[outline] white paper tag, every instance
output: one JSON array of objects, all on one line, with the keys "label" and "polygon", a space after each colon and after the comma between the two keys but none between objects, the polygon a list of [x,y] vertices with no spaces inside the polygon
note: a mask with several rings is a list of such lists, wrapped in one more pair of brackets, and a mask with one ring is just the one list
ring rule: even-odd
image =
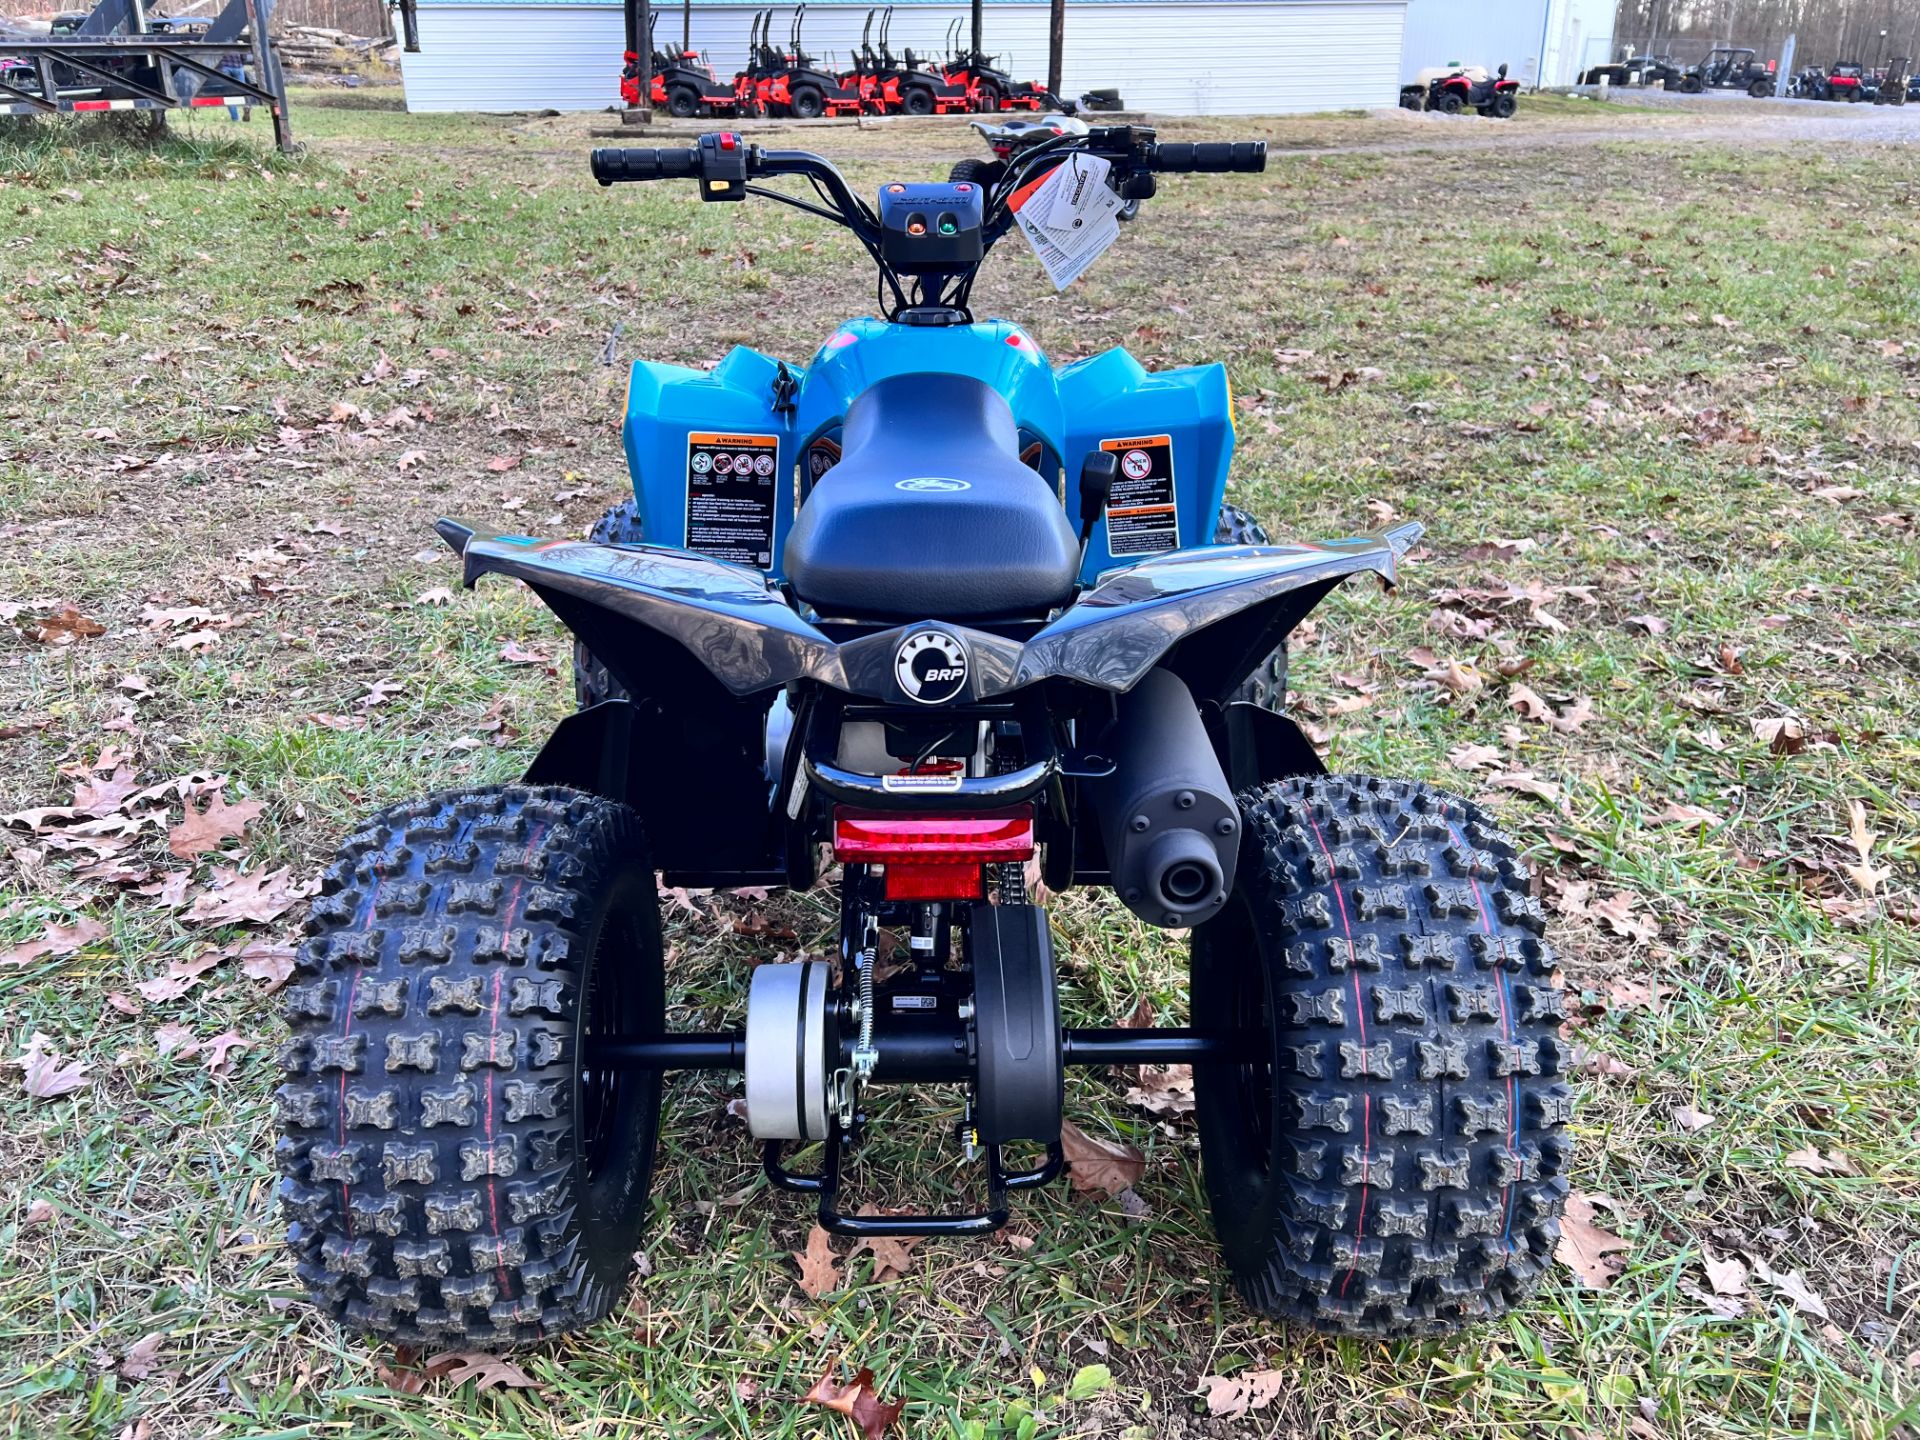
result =
[{"label": "white paper tag", "polygon": [[1075,153],[1053,170],[1020,204],[1014,217],[1058,291],[1077,279],[1119,235],[1117,213],[1123,203],[1107,183],[1111,163],[1098,156]]}]

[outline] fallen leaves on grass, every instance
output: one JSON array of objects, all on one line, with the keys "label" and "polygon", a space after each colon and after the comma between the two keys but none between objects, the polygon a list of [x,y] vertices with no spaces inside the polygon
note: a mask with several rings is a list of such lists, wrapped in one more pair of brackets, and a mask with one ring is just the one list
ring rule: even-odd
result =
[{"label": "fallen leaves on grass", "polygon": [[1853,1174],[1857,1172],[1849,1157],[1839,1149],[1831,1149],[1824,1155],[1815,1147],[1810,1145],[1799,1150],[1790,1152],[1783,1157],[1783,1165],[1816,1174]]},{"label": "fallen leaves on grass", "polygon": [[472,1379],[479,1392],[494,1388],[539,1389],[538,1384],[525,1370],[505,1358],[485,1352],[467,1351],[451,1351],[435,1355],[426,1361],[422,1371],[429,1377],[444,1378],[456,1387]]},{"label": "fallen leaves on grass", "polygon": [[86,1063],[61,1055],[48,1037],[37,1031],[30,1037],[26,1050],[19,1059],[11,1063],[22,1069],[22,1086],[28,1095],[37,1099],[52,1099],[87,1086],[92,1082],[85,1072],[90,1068]]},{"label": "fallen leaves on grass", "polygon": [[1554,1251],[1556,1260],[1574,1272],[1582,1284],[1590,1288],[1605,1288],[1624,1269],[1624,1260],[1617,1257],[1630,1248],[1629,1242],[1595,1224],[1594,1200],[1604,1197],[1591,1197],[1581,1192],[1574,1192],[1568,1196],[1561,1222],[1561,1234]]},{"label": "fallen leaves on grass", "polygon": [[132,1345],[122,1357],[117,1368],[121,1377],[135,1381],[146,1379],[159,1370],[161,1353],[166,1337],[165,1332],[154,1332],[143,1337]]},{"label": "fallen leaves on grass", "polygon": [[1635,912],[1636,897],[1626,891],[1619,891],[1603,900],[1591,902],[1586,912],[1596,918],[1602,926],[1621,936],[1641,942],[1649,942],[1658,937],[1658,925],[1653,919]]},{"label": "fallen leaves on grass", "polygon": [[248,978],[265,982],[266,988],[264,993],[271,994],[286,984],[293,974],[296,950],[292,945],[269,942],[256,942],[247,945],[239,951],[238,957],[242,974]]},{"label": "fallen leaves on grass", "polygon": [[227,839],[239,837],[247,825],[263,811],[264,802],[249,800],[230,805],[219,790],[209,792],[205,808],[196,811],[191,800],[184,801],[185,818],[168,832],[169,851],[177,858],[190,859],[215,849]]},{"label": "fallen leaves on grass", "polygon": [[809,1297],[818,1299],[838,1288],[841,1282],[840,1266],[842,1260],[832,1251],[828,1232],[816,1223],[810,1230],[805,1250],[791,1252],[799,1267],[798,1285]]},{"label": "fallen leaves on grass", "polygon": [[1689,1133],[1697,1133],[1712,1125],[1717,1117],[1691,1106],[1682,1105],[1673,1108],[1672,1117],[1676,1125]]},{"label": "fallen leaves on grass", "polygon": [[[912,1250],[921,1243],[921,1238],[877,1236],[858,1240],[847,1257],[849,1261],[864,1252],[872,1256],[873,1262],[872,1282],[883,1283],[900,1278],[912,1268]],[[911,1212],[886,1212],[871,1204],[865,1204],[858,1213],[869,1216],[876,1216],[888,1213],[915,1213]]]},{"label": "fallen leaves on grass", "polygon": [[1282,1393],[1288,1378],[1287,1372],[1276,1369],[1246,1372],[1234,1377],[1207,1376],[1201,1382],[1205,1389],[1205,1402],[1209,1415],[1225,1419],[1236,1419],[1253,1410],[1263,1409]]},{"label": "fallen leaves on grass", "polygon": [[110,927],[99,921],[86,916],[69,925],[49,923],[40,936],[16,945],[0,953],[0,965],[22,966],[43,958],[67,956],[108,935]]},{"label": "fallen leaves on grass", "polygon": [[298,882],[292,879],[290,866],[274,870],[259,870],[243,875],[232,869],[215,866],[214,887],[197,897],[184,916],[189,923],[202,924],[270,923],[317,889],[317,882]]},{"label": "fallen leaves on grass", "polygon": [[1510,771],[1496,773],[1490,776],[1488,783],[1496,788],[1504,789],[1533,796],[1550,804],[1559,805],[1563,794],[1557,784],[1543,779],[1529,771]]},{"label": "fallen leaves on grass", "polygon": [[1704,808],[1693,804],[1669,801],[1664,811],[1653,822],[1659,825],[1681,825],[1691,828],[1714,827],[1724,823],[1723,818]]},{"label": "fallen leaves on grass", "polygon": [[1751,722],[1752,733],[1767,744],[1774,755],[1791,755],[1800,753],[1806,747],[1806,734],[1804,724],[1797,717],[1785,716],[1760,719]]},{"label": "fallen leaves on grass", "polygon": [[1472,771],[1502,764],[1505,760],[1505,752],[1496,746],[1473,743],[1463,743],[1449,751],[1446,758],[1450,764],[1463,771]]},{"label": "fallen leaves on grass", "polygon": [[874,1372],[869,1368],[862,1367],[850,1383],[841,1385],[835,1377],[837,1359],[829,1362],[826,1371],[802,1398],[804,1402],[817,1404],[851,1418],[866,1440],[877,1440],[897,1422],[904,1407],[904,1399],[882,1402],[876,1393]]},{"label": "fallen leaves on grass", "polygon": [[1891,867],[1876,867],[1871,864],[1870,854],[1879,837],[1868,825],[1865,807],[1859,800],[1851,800],[1849,804],[1849,839],[1858,857],[1858,864],[1848,863],[1843,866],[1845,872],[1864,896],[1871,897],[1892,874]]},{"label": "fallen leaves on grass", "polygon": [[1740,1296],[1746,1293],[1747,1268],[1738,1258],[1730,1256],[1723,1259],[1715,1259],[1711,1251],[1703,1251],[1702,1267],[1714,1294],[1722,1296]]},{"label": "fallen leaves on grass", "polygon": [[1077,1191],[1097,1191],[1114,1198],[1129,1190],[1144,1177],[1146,1156],[1134,1146],[1090,1136],[1070,1122],[1062,1121],[1061,1137],[1071,1188]]},{"label": "fallen leaves on grass", "polygon": [[546,652],[534,647],[524,646],[514,640],[508,640],[502,646],[499,653],[501,659],[510,664],[551,666],[553,658]]},{"label": "fallen leaves on grass", "polygon": [[1125,1095],[1126,1101],[1162,1116],[1177,1116],[1191,1113],[1195,1109],[1193,1073],[1190,1065],[1175,1065],[1163,1068],[1142,1066],[1139,1072],[1139,1083],[1128,1089]]},{"label": "fallen leaves on grass", "polygon": [[51,614],[28,624],[26,632],[28,637],[40,644],[58,647],[72,644],[77,640],[94,638],[106,633],[106,626],[83,615],[71,604],[61,606]]},{"label": "fallen leaves on grass", "polygon": [[1822,1297],[1811,1288],[1800,1270],[1782,1272],[1774,1270],[1762,1259],[1750,1255],[1754,1276],[1788,1300],[1796,1310],[1824,1320],[1831,1318]]}]

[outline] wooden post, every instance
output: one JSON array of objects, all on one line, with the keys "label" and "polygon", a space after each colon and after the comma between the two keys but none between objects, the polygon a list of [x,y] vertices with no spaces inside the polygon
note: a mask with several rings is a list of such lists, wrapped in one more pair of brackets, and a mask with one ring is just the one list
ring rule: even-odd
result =
[{"label": "wooden post", "polygon": [[1048,77],[1047,90],[1056,97],[1060,95],[1062,84],[1065,0],[1051,0],[1050,15]]},{"label": "wooden post", "polygon": [[690,38],[691,34],[691,0],[683,0],[683,41],[682,48],[683,54],[691,50]]},{"label": "wooden post", "polygon": [[970,64],[976,66],[984,63],[983,36],[983,0],[971,0],[971,55]]}]

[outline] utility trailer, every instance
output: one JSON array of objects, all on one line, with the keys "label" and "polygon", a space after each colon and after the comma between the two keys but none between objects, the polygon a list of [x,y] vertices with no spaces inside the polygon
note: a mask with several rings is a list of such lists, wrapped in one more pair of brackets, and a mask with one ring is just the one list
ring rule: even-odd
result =
[{"label": "utility trailer", "polygon": [[[282,68],[268,37],[273,0],[231,0],[204,25],[148,20],[142,0],[103,0],[81,20],[62,16],[46,36],[0,39],[0,114],[21,116],[265,106],[273,119],[276,145],[284,152],[293,149]],[[254,76],[251,80],[222,71],[222,60],[244,52]]]}]

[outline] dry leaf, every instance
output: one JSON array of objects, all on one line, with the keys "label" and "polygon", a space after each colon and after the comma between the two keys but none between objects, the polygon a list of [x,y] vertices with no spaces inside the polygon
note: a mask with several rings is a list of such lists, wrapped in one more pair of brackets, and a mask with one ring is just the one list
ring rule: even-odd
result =
[{"label": "dry leaf", "polygon": [[1061,1137],[1071,1188],[1077,1191],[1099,1191],[1113,1197],[1139,1183],[1145,1172],[1145,1155],[1132,1145],[1089,1136],[1072,1123],[1062,1121]]},{"label": "dry leaf", "polygon": [[1654,823],[1663,825],[1676,824],[1694,828],[1719,826],[1723,818],[1700,806],[1670,801],[1664,811],[1656,818]]},{"label": "dry leaf", "polygon": [[1649,635],[1656,637],[1665,633],[1669,628],[1668,622],[1660,617],[1648,614],[1626,617],[1625,624],[1638,626],[1646,630]]},{"label": "dry leaf", "polygon": [[117,1368],[120,1375],[124,1378],[137,1381],[147,1378],[158,1369],[161,1350],[166,1337],[164,1332],[154,1332],[138,1340],[126,1351]]},{"label": "dry leaf", "polygon": [[1201,1381],[1205,1389],[1205,1401],[1209,1415],[1226,1419],[1234,1419],[1267,1406],[1283,1391],[1290,1377],[1287,1371],[1274,1369],[1249,1372],[1233,1377],[1209,1376]]},{"label": "dry leaf", "polygon": [[878,1440],[898,1419],[904,1407],[904,1400],[881,1403],[874,1387],[874,1373],[863,1367],[849,1384],[842,1386],[833,1378],[838,1361],[830,1361],[825,1373],[803,1397],[803,1401],[818,1404],[851,1418],[860,1430],[865,1440]]},{"label": "dry leaf", "polygon": [[1783,1157],[1784,1165],[1817,1174],[1852,1174],[1857,1173],[1850,1159],[1839,1149],[1831,1149],[1824,1157],[1816,1147],[1809,1146],[1789,1153]]},{"label": "dry leaf", "polygon": [[1590,697],[1578,696],[1549,721],[1551,728],[1560,733],[1569,734],[1577,732],[1595,714]]},{"label": "dry leaf", "polygon": [[104,938],[110,933],[108,925],[88,917],[82,917],[69,927],[49,923],[40,936],[0,952],[0,965],[16,966],[28,964],[45,957],[71,955],[94,941]]},{"label": "dry leaf", "polygon": [[1624,1260],[1615,1257],[1630,1248],[1629,1242],[1595,1225],[1592,1200],[1580,1191],[1568,1195],[1561,1223],[1561,1234],[1554,1251],[1556,1260],[1573,1271],[1583,1284],[1591,1288],[1605,1288],[1624,1267]]},{"label": "dry leaf", "polygon": [[1672,1115],[1674,1122],[1689,1133],[1697,1133],[1714,1123],[1716,1117],[1708,1113],[1689,1106],[1682,1105],[1674,1108]]},{"label": "dry leaf", "polygon": [[230,1029],[207,1041],[203,1046],[205,1067],[215,1079],[225,1079],[231,1072],[231,1055],[233,1051],[252,1048],[254,1043]]},{"label": "dry leaf", "polygon": [[521,664],[550,666],[552,662],[551,657],[543,651],[536,648],[525,646],[514,640],[509,640],[503,644],[499,653],[501,659],[510,664]]},{"label": "dry leaf", "polygon": [[1517,711],[1523,718],[1546,722],[1550,722],[1555,716],[1551,706],[1527,685],[1515,685],[1509,692],[1508,707]]},{"label": "dry leaf", "polygon": [[1450,764],[1463,771],[1471,771],[1490,767],[1504,763],[1506,753],[1498,747],[1473,743],[1463,743],[1449,751],[1446,758]]},{"label": "dry leaf", "polygon": [[76,639],[90,639],[106,633],[106,626],[84,616],[71,604],[62,606],[52,614],[30,625],[30,637],[39,643],[51,646],[71,645]]},{"label": "dry leaf", "polygon": [[798,1284],[809,1297],[818,1299],[839,1287],[841,1280],[839,1269],[841,1260],[831,1249],[828,1232],[816,1223],[809,1232],[806,1248],[799,1252],[791,1252],[800,1269]]},{"label": "dry leaf", "polygon": [[159,1056],[164,1057],[177,1051],[183,1059],[192,1058],[199,1053],[200,1047],[189,1028],[178,1022],[170,1021],[164,1023],[155,1030],[152,1039]]},{"label": "dry leaf", "polygon": [[218,789],[208,793],[206,808],[196,812],[191,800],[184,801],[185,819],[168,832],[169,850],[176,858],[189,859],[217,848],[223,841],[240,836],[246,826],[264,810],[263,801],[249,800],[230,805]]},{"label": "dry leaf", "polygon": [[1488,783],[1492,786],[1534,796],[1550,804],[1559,804],[1562,791],[1552,782],[1544,780],[1528,771],[1496,773],[1489,777]]},{"label": "dry leaf", "polygon": [[[859,1239],[847,1256],[849,1261],[864,1251],[872,1256],[874,1264],[871,1278],[874,1283],[883,1283],[903,1277],[912,1268],[912,1249],[922,1242],[919,1238],[881,1237]],[[865,1204],[858,1213],[865,1215],[880,1215],[885,1213],[872,1204]]]},{"label": "dry leaf", "polygon": [[1603,900],[1591,902],[1587,912],[1616,934],[1642,942],[1649,942],[1658,937],[1658,924],[1647,917],[1634,913],[1636,898],[1630,892],[1619,891]]},{"label": "dry leaf", "polygon": [[289,866],[274,871],[258,870],[244,876],[216,866],[215,876],[220,888],[208,890],[197,897],[185,917],[188,922],[200,924],[269,923],[318,888],[316,883],[300,883],[292,880]]},{"label": "dry leaf", "polygon": [[1822,1298],[1811,1288],[1800,1271],[1776,1272],[1764,1260],[1750,1255],[1755,1276],[1787,1298],[1797,1310],[1824,1320],[1831,1318]]},{"label": "dry leaf", "polygon": [[1703,1268],[1714,1293],[1723,1296],[1733,1296],[1746,1294],[1747,1267],[1735,1257],[1716,1260],[1710,1251],[1704,1251],[1703,1256]]},{"label": "dry leaf", "polygon": [[1849,838],[1858,856],[1859,864],[1846,863],[1843,868],[1863,895],[1871,898],[1892,873],[1891,867],[1875,867],[1870,862],[1870,853],[1879,838],[1868,826],[1865,806],[1857,799],[1849,802]]},{"label": "dry leaf", "polygon": [[22,1067],[22,1086],[28,1095],[37,1099],[52,1099],[91,1084],[85,1073],[89,1067],[86,1063],[63,1056],[53,1048],[52,1043],[43,1033],[35,1032],[29,1039],[26,1050],[16,1063]]},{"label": "dry leaf", "polygon": [[1785,716],[1751,721],[1752,732],[1758,738],[1766,742],[1774,755],[1790,755],[1799,753],[1805,748],[1806,738],[1804,724],[1797,717]]},{"label": "dry leaf", "polygon": [[1193,1076],[1191,1066],[1182,1064],[1163,1068],[1141,1066],[1139,1073],[1139,1083],[1125,1093],[1126,1101],[1160,1115],[1186,1115],[1195,1109]]},{"label": "dry leaf", "polygon": [[457,1351],[441,1353],[427,1360],[424,1370],[427,1375],[446,1379],[456,1387],[472,1379],[479,1391],[500,1387],[520,1389],[538,1389],[537,1383],[519,1366],[501,1357],[485,1352]]},{"label": "dry leaf", "polygon": [[287,983],[293,973],[296,951],[294,946],[265,942],[257,942],[244,947],[238,954],[241,973],[248,978],[266,982],[265,993],[271,994]]}]

